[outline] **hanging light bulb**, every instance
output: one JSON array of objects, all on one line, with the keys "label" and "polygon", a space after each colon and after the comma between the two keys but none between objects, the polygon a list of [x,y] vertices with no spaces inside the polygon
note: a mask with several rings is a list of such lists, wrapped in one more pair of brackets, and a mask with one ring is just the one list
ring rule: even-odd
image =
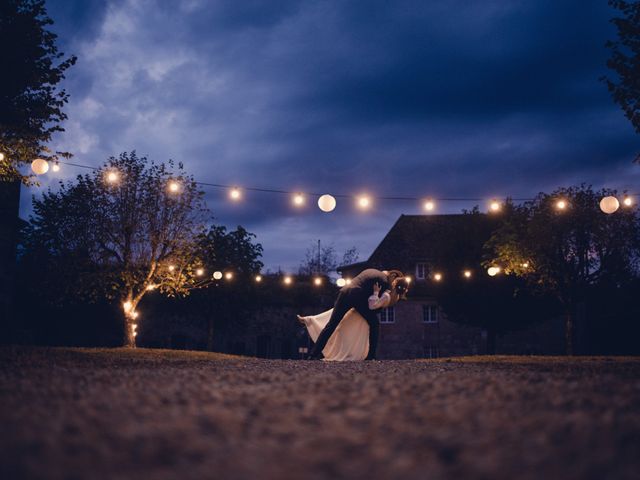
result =
[{"label": "hanging light bulb", "polygon": [[632,206],[634,202],[632,197],[628,195],[625,195],[623,202],[624,206],[628,207]]},{"label": "hanging light bulb", "polygon": [[260,275],[256,275],[255,277],[255,281],[258,283],[262,282],[262,276]]},{"label": "hanging light bulb", "polygon": [[289,285],[293,282],[292,277],[288,276],[285,276],[283,280],[283,282],[287,285]]},{"label": "hanging light bulb", "polygon": [[181,185],[178,181],[174,180],[172,180],[168,182],[168,189],[170,193],[179,193],[181,189]]},{"label": "hanging light bulb", "polygon": [[226,272],[225,275],[225,279],[228,280],[232,280],[233,278],[233,273],[231,272]]},{"label": "hanging light bulb", "polygon": [[556,208],[561,211],[563,211],[567,208],[568,204],[567,200],[561,199],[556,202]]},{"label": "hanging light bulb", "polygon": [[607,196],[602,198],[599,204],[602,211],[607,214],[611,214],[618,210],[620,205],[618,199],[614,196]]},{"label": "hanging light bulb", "polygon": [[435,208],[435,203],[433,200],[429,199],[424,202],[423,207],[425,211],[433,211]]},{"label": "hanging light bulb", "polygon": [[322,279],[320,277],[316,277],[314,280],[314,285],[319,286],[323,285],[322,284]]},{"label": "hanging light bulb", "polygon": [[105,177],[107,182],[113,184],[117,183],[119,179],[119,175],[117,171],[113,170],[107,172]]},{"label": "hanging light bulb", "polygon": [[472,274],[473,273],[469,270],[465,270],[463,273],[464,277],[468,279],[471,278]]},{"label": "hanging light bulb", "polygon": [[213,275],[213,278],[216,280],[220,280],[223,276],[222,272],[218,271],[215,271]]},{"label": "hanging light bulb", "polygon": [[203,276],[204,274],[204,269],[202,268],[197,268],[195,271],[196,276]]},{"label": "hanging light bulb", "polygon": [[370,207],[371,203],[371,201],[370,197],[366,195],[361,195],[363,196],[358,197],[357,202],[358,206],[362,209],[366,209]]},{"label": "hanging light bulb", "polygon": [[295,193],[292,199],[292,203],[296,206],[299,207],[303,206],[305,202],[305,198],[303,194],[301,193]]},{"label": "hanging light bulb", "polygon": [[60,166],[58,162],[55,162],[52,167],[52,171],[55,172],[59,172],[60,170]]},{"label": "hanging light bulb", "polygon": [[324,212],[330,212],[334,210],[336,206],[336,200],[332,195],[326,194],[320,197],[318,201],[318,207]]},{"label": "hanging light bulb", "polygon": [[496,276],[501,271],[500,267],[493,266],[488,268],[487,272],[489,276]]},{"label": "hanging light bulb", "polygon": [[501,209],[501,204],[495,199],[491,201],[489,207],[490,211],[495,213],[500,211]]},{"label": "hanging light bulb", "polygon": [[46,160],[38,158],[31,163],[31,165],[32,171],[37,175],[41,175],[47,173],[49,169],[49,164]]},{"label": "hanging light bulb", "polygon": [[435,281],[439,282],[441,281],[443,277],[441,273],[435,273],[433,277]]},{"label": "hanging light bulb", "polygon": [[229,193],[229,196],[232,200],[237,201],[241,199],[241,192],[239,188],[235,187],[231,189]]},{"label": "hanging light bulb", "polygon": [[340,278],[336,280],[336,285],[339,287],[344,287],[346,284],[346,280],[344,278]]}]

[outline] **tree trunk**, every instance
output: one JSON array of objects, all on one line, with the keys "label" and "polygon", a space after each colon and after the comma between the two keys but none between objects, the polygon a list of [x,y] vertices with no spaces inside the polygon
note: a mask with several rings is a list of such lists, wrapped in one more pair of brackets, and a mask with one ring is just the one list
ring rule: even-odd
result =
[{"label": "tree trunk", "polygon": [[136,348],[136,334],[134,326],[136,324],[135,320],[130,317],[129,315],[125,315],[124,324],[124,331],[123,346],[127,348]]},{"label": "tree trunk", "polygon": [[571,356],[573,355],[573,317],[571,309],[568,309],[565,313],[565,339],[566,355]]}]

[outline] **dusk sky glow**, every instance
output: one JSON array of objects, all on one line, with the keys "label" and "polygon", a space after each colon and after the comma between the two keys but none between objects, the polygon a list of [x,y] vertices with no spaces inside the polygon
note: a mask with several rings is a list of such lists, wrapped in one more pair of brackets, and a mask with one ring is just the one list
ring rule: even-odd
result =
[{"label": "dusk sky glow", "polygon": [[[257,1],[47,0],[61,52],[78,55],[77,65],[69,70],[64,86],[70,94],[64,133],[56,136],[51,148],[75,153],[71,162],[99,166],[110,156],[133,150],[158,162],[170,159],[183,162],[187,171],[203,182],[293,191],[371,196],[371,206],[363,212],[354,201],[340,198],[331,214],[318,210],[316,196],[297,208],[289,195],[242,190],[240,201],[231,201],[225,189],[203,187],[215,223],[248,228],[263,245],[265,269],[296,273],[307,249],[320,240],[326,245],[333,243],[339,253],[354,245],[365,260],[401,214],[422,214],[424,201],[376,200],[379,196],[519,198],[580,183],[640,192],[640,166],[631,162],[640,151],[637,135],[599,78],[607,74],[605,42],[616,34],[609,20],[615,13],[604,0],[374,1]],[[43,187],[23,189],[21,215],[28,217],[32,195],[86,171],[67,166],[41,177]],[[439,202],[434,213],[450,213],[472,208],[477,202]]]}]

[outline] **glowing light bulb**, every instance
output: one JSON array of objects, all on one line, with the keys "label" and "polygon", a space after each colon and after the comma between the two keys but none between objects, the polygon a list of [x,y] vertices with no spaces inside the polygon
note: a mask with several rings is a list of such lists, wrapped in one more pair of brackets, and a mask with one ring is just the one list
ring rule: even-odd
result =
[{"label": "glowing light bulb", "polygon": [[317,276],[314,280],[314,284],[317,286],[323,285],[322,284],[322,279],[318,277]]},{"label": "glowing light bulb", "polygon": [[318,200],[318,207],[324,212],[330,212],[334,210],[336,206],[336,200],[332,195],[326,194],[321,196]]},{"label": "glowing light bulb", "polygon": [[292,282],[292,278],[290,276],[286,276],[283,281],[286,285],[290,285]]},{"label": "glowing light bulb", "polygon": [[31,167],[33,172],[38,175],[41,175],[47,173],[49,169],[49,164],[46,160],[38,158],[31,163]]},{"label": "glowing light bulb", "polygon": [[233,279],[233,274],[232,272],[229,272],[225,273],[225,278],[226,280],[230,280]]},{"label": "glowing light bulb", "polygon": [[348,278],[346,278],[345,281],[346,285],[350,285],[352,283],[352,279]]},{"label": "glowing light bulb", "polygon": [[262,276],[260,275],[256,275],[255,280],[258,284],[259,283],[262,281]]},{"label": "glowing light bulb", "polygon": [[298,193],[294,195],[292,201],[295,206],[303,206],[305,202],[305,198],[303,194],[299,193]]},{"label": "glowing light bulb", "polygon": [[633,198],[630,196],[626,195],[623,200],[623,204],[627,207],[629,207],[633,205]]},{"label": "glowing light bulb", "polygon": [[146,287],[147,292],[148,291],[152,291],[156,289],[157,287],[156,285],[152,284],[151,284]]},{"label": "glowing light bulb", "polygon": [[113,184],[119,181],[119,174],[115,171],[109,171],[108,173],[107,171],[106,178],[107,182]]},{"label": "glowing light bulb", "polygon": [[173,180],[168,183],[168,188],[169,192],[174,193],[178,193],[180,190],[180,183],[174,180]]},{"label": "glowing light bulb", "polygon": [[563,199],[556,201],[556,208],[559,210],[564,210],[567,208],[568,204],[566,200],[561,200]]},{"label": "glowing light bulb", "polygon": [[338,280],[337,278],[336,285],[339,287],[344,287],[346,284],[346,280],[343,278],[339,278]]},{"label": "glowing light bulb", "polygon": [[195,272],[196,274],[196,276],[203,276],[204,274],[204,269],[202,268],[197,268]]},{"label": "glowing light bulb", "polygon": [[168,271],[171,272],[175,271],[175,267],[176,269],[175,265],[169,265],[168,267]]},{"label": "glowing light bulb", "polygon": [[5,158],[5,157],[4,153],[0,153],[0,161],[4,160]]},{"label": "glowing light bulb", "polygon": [[60,170],[60,165],[58,163],[54,163],[52,167],[52,171],[55,172],[59,172]]},{"label": "glowing light bulb", "polygon": [[129,312],[132,307],[132,303],[131,301],[127,301],[123,303],[123,308],[125,312]]},{"label": "glowing light bulb", "polygon": [[496,276],[501,271],[500,267],[495,267],[489,267],[487,271],[488,275],[494,277],[492,276]]},{"label": "glowing light bulb", "polygon": [[489,207],[490,207],[490,211],[495,212],[497,212],[501,210],[501,203],[496,200],[492,200]]},{"label": "glowing light bulb", "polygon": [[213,278],[216,280],[220,280],[223,276],[222,272],[218,271],[215,271],[213,275]]},{"label": "glowing light bulb", "polygon": [[435,281],[439,282],[440,281],[442,280],[442,274],[440,273],[435,273],[433,277]]},{"label": "glowing light bulb", "polygon": [[425,201],[423,206],[425,211],[433,211],[435,208],[435,202],[432,200],[429,200]]},{"label": "glowing light bulb", "polygon": [[471,278],[472,274],[473,273],[469,270],[465,270],[463,273],[464,277],[468,279],[469,278]]},{"label": "glowing light bulb", "polygon": [[405,276],[404,278],[407,283],[411,283],[412,281],[412,277],[410,276]]},{"label": "glowing light bulb", "polygon": [[235,187],[230,190],[229,195],[232,200],[236,201],[240,200],[241,196],[241,194],[240,190],[236,187]]},{"label": "glowing light bulb", "polygon": [[371,201],[369,197],[365,195],[363,195],[358,198],[357,202],[359,207],[363,209],[366,209],[370,207],[371,203]]},{"label": "glowing light bulb", "polygon": [[527,262],[525,262],[521,264],[521,267],[526,269],[527,268],[529,267],[529,263]]}]

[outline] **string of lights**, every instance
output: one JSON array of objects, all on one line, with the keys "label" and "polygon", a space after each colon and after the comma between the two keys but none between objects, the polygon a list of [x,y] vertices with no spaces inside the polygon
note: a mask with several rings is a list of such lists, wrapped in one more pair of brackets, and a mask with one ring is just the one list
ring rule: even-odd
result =
[{"label": "string of lights", "polygon": [[[293,205],[297,207],[305,206],[307,197],[317,197],[320,210],[327,213],[333,211],[336,207],[337,203],[336,199],[350,199],[355,200],[357,206],[362,209],[367,209],[373,205],[373,197],[366,194],[357,195],[343,194],[332,194],[312,192],[303,192],[272,188],[265,188],[246,186],[241,188],[235,185],[196,181],[196,185],[228,190],[230,200],[237,201],[241,200],[243,191],[248,191],[286,195],[291,196]],[[493,212],[499,212],[504,202],[496,198],[489,199],[478,197],[429,197],[407,196],[377,196],[375,200],[390,201],[422,202],[423,211],[430,212],[435,211],[438,202],[488,202],[488,211]],[[610,214],[618,210],[621,204],[626,207],[631,207],[636,203],[635,198],[640,194],[636,193],[624,193],[621,203],[616,197],[610,196],[605,197],[600,201],[600,206],[603,212]],[[35,159],[31,166],[34,173],[38,175],[43,175],[49,171],[49,162],[42,159]],[[64,165],[96,171],[101,168],[83,164],[60,161],[54,161],[52,171],[56,172],[60,171],[60,164]],[[120,178],[118,172],[110,170],[106,173],[106,180],[111,183],[117,183]],[[180,193],[180,184],[175,180],[171,180],[167,186],[171,193]],[[560,211],[567,209],[569,203],[564,199],[557,199],[555,206]],[[514,201],[529,201],[534,199],[522,197],[507,197]]]}]

